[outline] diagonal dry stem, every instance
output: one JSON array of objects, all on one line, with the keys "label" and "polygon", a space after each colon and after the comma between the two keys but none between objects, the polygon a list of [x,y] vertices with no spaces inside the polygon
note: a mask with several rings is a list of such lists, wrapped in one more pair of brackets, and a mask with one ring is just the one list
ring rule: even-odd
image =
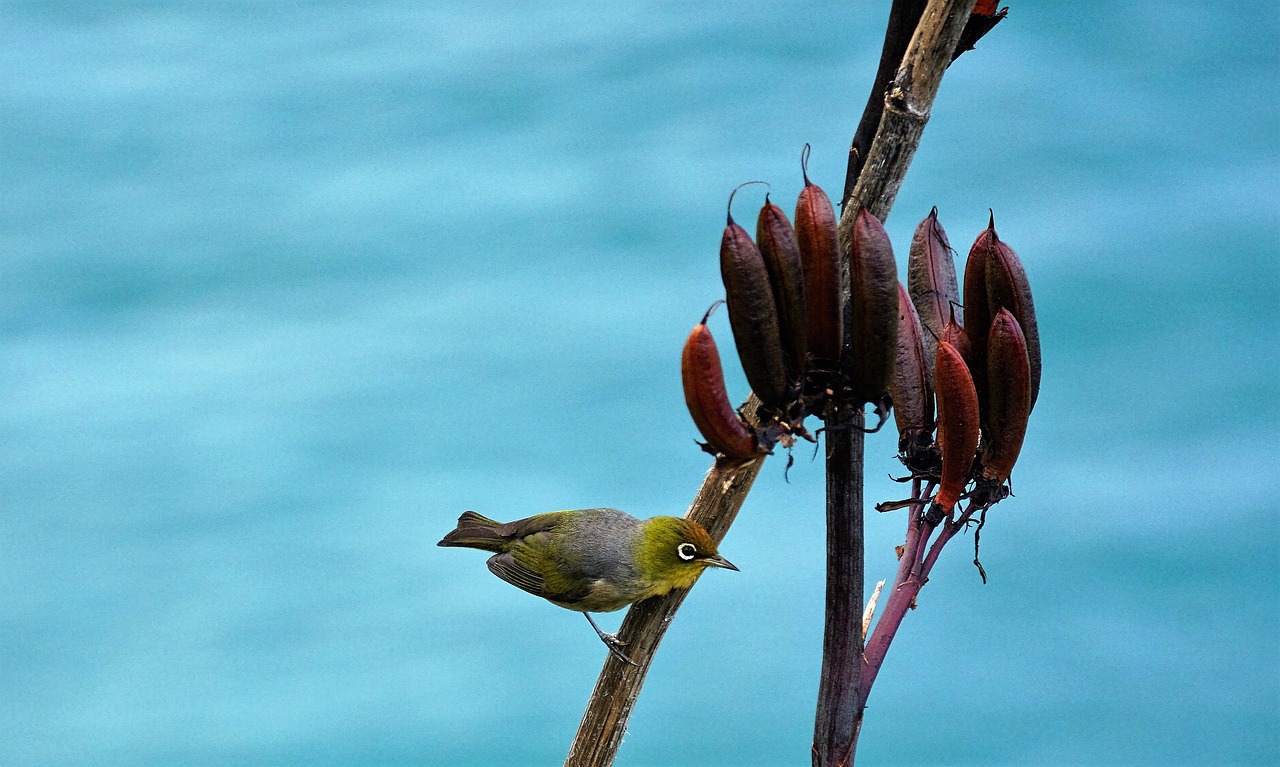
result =
[{"label": "diagonal dry stem", "polygon": [[[629,608],[617,636],[627,643],[627,654],[635,665],[628,664],[610,654],[597,681],[564,767],[606,767],[614,761],[634,705],[642,687],[655,651],[680,605],[688,594],[688,589],[675,589],[668,595],[642,601]],[[717,545],[722,540],[736,516],[764,462],[762,457],[744,463],[719,460],[711,467],[685,517],[703,525]],[[760,402],[752,394],[743,410],[754,413]]]}]

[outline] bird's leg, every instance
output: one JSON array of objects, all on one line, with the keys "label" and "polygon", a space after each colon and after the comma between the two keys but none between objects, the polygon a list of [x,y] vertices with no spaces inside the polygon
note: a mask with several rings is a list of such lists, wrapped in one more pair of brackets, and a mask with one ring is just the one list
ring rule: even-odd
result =
[{"label": "bird's leg", "polygon": [[626,647],[628,643],[618,638],[616,634],[612,634],[602,631],[587,612],[582,612],[587,620],[611,653],[620,660],[634,666],[640,666],[623,653],[621,648]]}]

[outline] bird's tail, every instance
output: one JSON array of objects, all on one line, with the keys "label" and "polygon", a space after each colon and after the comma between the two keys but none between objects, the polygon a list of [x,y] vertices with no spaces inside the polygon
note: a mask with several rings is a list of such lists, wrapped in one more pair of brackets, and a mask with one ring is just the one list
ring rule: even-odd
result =
[{"label": "bird's tail", "polygon": [[499,553],[505,550],[507,539],[498,533],[499,523],[468,509],[459,517],[456,528],[448,533],[437,545],[443,547],[466,547]]}]

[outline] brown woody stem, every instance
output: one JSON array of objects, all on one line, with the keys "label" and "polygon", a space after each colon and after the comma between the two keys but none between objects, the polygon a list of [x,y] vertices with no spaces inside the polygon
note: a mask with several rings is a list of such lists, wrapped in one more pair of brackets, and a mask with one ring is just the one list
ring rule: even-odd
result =
[{"label": "brown woody stem", "polygon": [[[642,687],[655,651],[680,605],[688,593],[688,589],[676,589],[667,595],[638,602],[628,610],[617,636],[626,643],[626,652],[635,665],[627,664],[609,653],[591,696],[565,763],[565,767],[606,767],[614,761],[634,705]],[[763,456],[744,463],[719,459],[710,470],[685,517],[701,524],[717,544],[722,540],[736,516],[764,462]],[[754,413],[760,402],[752,395],[743,408],[744,412]]]},{"label": "brown woody stem", "polygon": [[841,206],[845,204],[852,194],[865,159],[869,154],[872,142],[878,130],[883,109],[885,91],[898,69],[926,4],[925,0],[893,0],[885,34],[880,61],[872,88],[851,142],[845,186],[841,198]]},{"label": "brown woody stem", "polygon": [[[967,0],[931,0],[925,9],[897,73],[885,93],[883,110],[878,129],[853,188],[852,197],[883,221],[887,216],[917,148],[943,75],[973,4]],[[840,228],[843,243],[851,230],[857,205],[847,206],[842,214]]]}]

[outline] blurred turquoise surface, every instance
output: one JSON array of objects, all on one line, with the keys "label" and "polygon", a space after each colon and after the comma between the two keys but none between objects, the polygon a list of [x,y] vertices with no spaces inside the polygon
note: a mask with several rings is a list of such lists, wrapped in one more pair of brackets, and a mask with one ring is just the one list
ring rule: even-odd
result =
[{"label": "blurred turquoise surface", "polygon": [[[640,516],[683,513],[707,466],[681,398],[677,364],[683,336],[720,292],[716,251],[728,191],[743,180],[767,179],[784,208],[795,201],[800,146],[812,142],[811,177],[834,193],[877,59],[887,3],[723,5],[620,3],[29,3],[0,6],[0,647],[0,765],[559,765],[606,652],[580,618],[516,591],[486,573],[482,555],[433,546],[463,508],[506,519],[557,508],[614,505]],[[951,69],[888,227],[903,262],[912,227],[934,204],[962,253],[994,209],[1001,236],[1020,251],[1037,292],[1046,374],[1011,500],[999,506],[983,533],[984,587],[963,540],[950,547],[900,634],[871,699],[859,760],[880,765],[1259,765],[1280,763],[1277,580],[1280,378],[1276,10],[1271,3],[1013,3],[1010,19]],[[802,449],[786,483],[781,460],[768,464],[722,549],[743,571],[705,577],[668,633],[634,716],[618,765],[807,765],[819,660],[823,585],[822,470]],[[868,440],[868,499],[899,497],[891,434]],[[869,518],[869,579],[891,578],[902,518]],[[743,219],[761,202],[758,187],[739,196]],[[734,397],[747,388],[729,360]],[[730,355],[725,317],[712,322]]]}]

